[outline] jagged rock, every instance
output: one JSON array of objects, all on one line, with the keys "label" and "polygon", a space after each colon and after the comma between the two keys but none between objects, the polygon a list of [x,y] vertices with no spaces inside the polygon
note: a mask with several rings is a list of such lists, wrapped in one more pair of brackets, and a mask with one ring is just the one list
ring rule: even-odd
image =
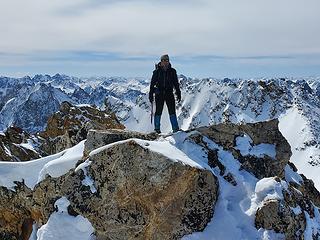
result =
[{"label": "jagged rock", "polygon": [[[176,239],[188,233],[195,231],[203,230],[212,216],[214,203],[217,198],[217,191],[218,187],[216,178],[209,172],[170,161],[165,157],[142,147],[132,140],[125,143],[115,145],[88,158],[92,163],[89,170],[89,174],[99,186],[105,186],[96,190],[101,197],[99,204],[95,209],[99,209],[100,214],[94,210],[86,216],[92,223],[97,231],[97,235],[104,239]],[[101,223],[102,219],[107,222],[107,226],[112,228],[114,232],[109,232]],[[108,208],[103,208],[103,203],[112,205]],[[99,169],[105,169],[104,173]],[[96,225],[92,221],[100,224]]]},{"label": "jagged rock", "polygon": [[107,111],[101,111],[91,106],[86,105],[77,107],[68,102],[63,102],[60,107],[60,111],[56,112],[50,117],[45,131],[40,133],[39,136],[44,140],[41,149],[48,154],[53,154],[75,145],[86,138],[87,134],[90,129],[104,130],[109,129],[124,129],[124,126],[119,122],[114,113]]},{"label": "jagged rock", "polygon": [[[201,134],[211,139],[225,149],[230,151],[234,156],[237,159],[241,162],[243,169],[244,169],[252,173],[258,178],[277,176],[283,177],[284,171],[284,167],[289,161],[291,154],[291,147],[278,129],[278,120],[276,119],[264,122],[241,124],[226,123],[214,125],[209,127],[201,127],[197,129]],[[241,135],[246,134],[253,140],[253,146],[263,143],[268,144],[274,144],[276,151],[276,159],[273,159],[267,156],[262,157],[250,156],[251,155],[245,156],[241,155],[240,151],[236,149],[236,138]]]},{"label": "jagged rock", "polygon": [[307,199],[311,199],[314,203],[316,206],[320,206],[320,195],[319,191],[315,188],[313,181],[311,179],[307,179],[304,175],[301,174],[303,180],[303,184],[297,187],[300,191],[301,192],[304,194]]},{"label": "jagged rock", "polygon": [[26,147],[22,144],[26,144],[28,142],[28,138],[31,142],[34,140],[30,139],[30,135],[24,131],[20,128],[14,126],[10,126],[2,135],[0,132],[0,161],[15,161],[13,162],[22,161],[27,161],[33,159],[39,158],[41,155],[37,152],[36,151]]},{"label": "jagged rock", "polygon": [[[314,212],[318,210],[314,207],[319,205],[319,198],[320,194],[314,187],[310,187],[310,182],[313,182],[303,177],[303,181],[299,184],[294,182],[289,182],[287,187],[282,190],[283,198],[277,199],[272,199],[265,201],[261,207],[257,211],[255,217],[255,224],[258,229],[262,228],[278,232],[283,233],[288,240],[295,239],[304,239],[304,233],[307,223],[306,215],[309,215],[310,220],[315,218],[318,213]],[[312,239],[318,239],[318,235],[313,235]],[[278,182],[282,181],[277,177],[273,178]],[[314,230],[315,234],[317,231],[315,228]]]},{"label": "jagged rock", "polygon": [[[17,239],[30,231],[31,223],[35,220],[40,226],[47,222],[51,214],[56,210],[54,206],[55,201],[63,196],[67,198],[70,203],[68,210],[69,214],[74,216],[80,215],[88,219],[94,228],[97,239],[180,239],[183,235],[198,231],[202,231],[214,215],[214,209],[218,196],[218,181],[211,171],[200,169],[171,160],[167,157],[148,148],[151,143],[140,139],[153,140],[159,137],[154,134],[144,134],[117,129],[115,130],[90,130],[88,134],[83,157],[77,164],[77,172],[73,168],[65,175],[55,178],[49,176],[35,186],[33,191],[29,189],[22,183],[17,183],[16,192],[0,187],[0,238],[7,239]],[[227,181],[236,188],[242,184],[235,172],[228,167],[220,155],[222,148],[232,153],[235,161],[239,160],[242,165],[241,169],[246,169],[258,177],[265,175],[275,174],[274,180],[282,184],[282,196],[276,199],[268,199],[254,212],[256,229],[263,228],[282,233],[289,239],[301,239],[306,228],[306,214],[312,219],[316,218],[318,209],[313,206],[318,204],[320,194],[313,186],[312,181],[302,177],[300,182],[283,182],[284,163],[290,158],[290,152],[286,143],[276,128],[276,120],[264,123],[269,132],[263,130],[263,123],[255,124],[234,125],[230,123],[191,130],[175,138],[173,134],[172,139],[185,137],[184,141],[192,141],[202,147],[202,151],[208,154],[208,163],[219,176],[219,181]],[[251,156],[243,156],[241,151],[236,147],[236,138],[245,134],[251,137],[253,145],[264,143],[275,144],[276,150],[276,158],[272,160],[280,164],[273,173],[269,168],[255,169],[253,165],[245,165],[246,161],[267,161],[268,159]],[[219,145],[213,145],[207,141],[207,136]],[[295,169],[294,165],[290,164],[291,168]]]},{"label": "jagged rock", "polygon": [[264,203],[262,207],[257,210],[255,220],[255,225],[257,229],[262,228],[270,230],[273,230],[278,233],[284,233],[287,240],[288,239],[304,239],[303,235],[306,225],[306,221],[305,217],[303,213],[296,215],[284,201],[274,200],[269,200]]},{"label": "jagged rock", "polygon": [[307,212],[311,217],[315,217],[314,209],[314,205],[319,206],[320,206],[320,202],[319,204],[320,198],[320,193],[314,187],[310,187],[310,182],[312,182],[313,181],[307,179],[307,181],[305,180],[301,185],[290,182],[289,184],[288,191],[285,191],[284,194],[285,201],[292,207],[294,207],[294,208],[298,206],[303,210]]},{"label": "jagged rock", "polygon": [[5,135],[9,141],[13,143],[20,144],[22,143],[25,136],[24,135],[26,134],[21,128],[13,126],[11,126],[5,131]]},{"label": "jagged rock", "polygon": [[[0,236],[5,239],[18,239],[25,233],[22,228],[35,219],[39,225],[46,223],[51,213],[55,211],[54,202],[64,195],[70,202],[69,213],[73,215],[81,215],[90,221],[96,232],[97,239],[177,239],[186,234],[203,230],[212,217],[218,192],[218,182],[216,178],[210,171],[189,166],[179,162],[174,162],[163,155],[152,151],[134,140],[128,140],[109,145],[98,152],[92,152],[87,160],[78,168],[82,169],[86,168],[87,175],[81,170],[75,171],[71,170],[66,174],[57,178],[48,177],[34,187],[33,191],[29,189],[22,183],[18,184],[14,192],[5,188],[0,188]],[[93,180],[93,186],[85,186],[82,182],[87,176]],[[8,215],[13,217],[8,219]]]},{"label": "jagged rock", "polygon": [[32,224],[34,219],[38,221],[41,217],[41,213],[33,208],[31,203],[32,201],[32,191],[28,188],[22,183],[17,183],[16,192],[9,190],[4,187],[0,187],[0,239],[9,240],[13,240],[18,239],[27,240],[26,233],[29,236],[32,230]]}]

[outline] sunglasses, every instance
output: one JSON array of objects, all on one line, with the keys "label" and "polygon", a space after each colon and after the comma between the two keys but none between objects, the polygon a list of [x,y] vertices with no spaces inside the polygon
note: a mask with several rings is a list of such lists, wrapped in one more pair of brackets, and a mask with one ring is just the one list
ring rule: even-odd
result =
[{"label": "sunglasses", "polygon": [[164,59],[160,61],[164,62],[168,62],[170,61],[166,59]]}]

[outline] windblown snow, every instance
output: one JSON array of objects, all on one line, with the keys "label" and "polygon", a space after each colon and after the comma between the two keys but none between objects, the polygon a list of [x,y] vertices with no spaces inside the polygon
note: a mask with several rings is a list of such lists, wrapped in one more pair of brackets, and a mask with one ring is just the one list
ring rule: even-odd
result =
[{"label": "windblown snow", "polygon": [[69,149],[67,149],[59,153],[46,157],[26,162],[0,162],[0,186],[6,187],[10,189],[14,189],[15,181],[22,182],[23,180],[27,187],[33,189],[36,184],[41,181],[45,178],[47,174],[53,177],[58,177],[63,175],[68,172],[72,168],[74,168],[78,160],[80,160],[83,154],[84,144],[85,140],[75,146]]}]

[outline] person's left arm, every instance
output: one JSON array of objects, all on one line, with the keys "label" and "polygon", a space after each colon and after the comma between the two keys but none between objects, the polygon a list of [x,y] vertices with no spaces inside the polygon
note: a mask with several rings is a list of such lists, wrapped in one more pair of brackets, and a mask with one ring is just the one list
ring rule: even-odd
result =
[{"label": "person's left arm", "polygon": [[173,77],[173,83],[177,97],[179,103],[181,100],[181,93],[178,79],[177,74],[175,69],[174,68]]}]

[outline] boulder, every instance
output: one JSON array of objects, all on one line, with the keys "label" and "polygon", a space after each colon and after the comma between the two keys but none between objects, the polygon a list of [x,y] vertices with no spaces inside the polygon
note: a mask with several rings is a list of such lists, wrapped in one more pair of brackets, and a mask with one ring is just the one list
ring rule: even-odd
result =
[{"label": "boulder", "polygon": [[23,183],[19,183],[14,192],[5,188],[0,188],[0,236],[4,239],[18,239],[31,229],[30,222],[36,221],[40,225],[47,222],[51,214],[55,211],[54,202],[64,196],[70,201],[69,214],[75,215],[81,215],[89,220],[94,228],[97,239],[178,239],[187,234],[204,229],[213,216],[214,208],[218,193],[218,180],[210,171],[190,166],[170,159],[164,155],[153,151],[147,148],[148,141],[130,139],[108,145],[92,152],[78,166],[76,170],[71,170],[66,174],[58,178],[47,177],[32,190],[28,189]]},{"label": "boulder", "polygon": [[[207,137],[223,147],[226,150],[230,151],[241,163],[242,168],[250,172],[260,179],[266,177],[278,176],[283,178],[284,174],[284,168],[289,161],[292,154],[290,145],[289,144],[278,129],[278,119],[263,122],[241,124],[223,123],[207,127],[201,127],[196,129],[201,135]],[[237,137],[247,135],[252,139],[251,146],[256,146],[260,144],[271,144],[275,146],[276,155],[274,159],[268,156],[259,157],[251,155],[242,155],[237,147],[236,142]]]},{"label": "boulder", "polygon": [[255,220],[255,225],[257,229],[262,228],[270,230],[273,230],[278,233],[283,233],[286,239],[304,239],[303,236],[306,225],[306,220],[304,215],[302,212],[296,215],[291,209],[286,202],[278,200],[272,199],[264,202],[263,206],[258,209],[256,213]]}]

